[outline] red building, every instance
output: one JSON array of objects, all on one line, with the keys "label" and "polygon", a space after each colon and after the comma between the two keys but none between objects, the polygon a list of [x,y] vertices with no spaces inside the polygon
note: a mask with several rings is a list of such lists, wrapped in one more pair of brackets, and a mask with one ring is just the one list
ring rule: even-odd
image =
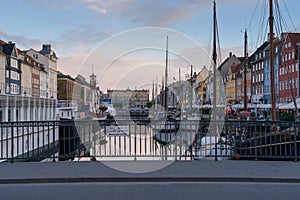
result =
[{"label": "red building", "polygon": [[297,45],[300,41],[300,33],[283,33],[282,36],[282,40],[281,65],[279,66],[278,73],[278,78],[279,84],[278,82],[279,92],[279,103],[288,103],[292,101],[293,95],[296,97],[299,97],[298,89],[299,87],[299,80],[298,57],[298,49]]}]

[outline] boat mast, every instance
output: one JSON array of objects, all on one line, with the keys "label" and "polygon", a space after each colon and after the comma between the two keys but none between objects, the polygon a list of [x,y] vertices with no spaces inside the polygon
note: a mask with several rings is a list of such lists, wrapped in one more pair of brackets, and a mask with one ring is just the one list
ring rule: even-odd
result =
[{"label": "boat mast", "polygon": [[168,37],[167,35],[166,46],[166,58],[165,73],[165,92],[164,96],[165,102],[164,100],[165,105],[164,103],[165,107],[165,111],[167,111],[168,106],[167,103],[168,93],[167,95],[168,91],[167,85],[168,83]]},{"label": "boat mast", "polygon": [[180,112],[181,110],[182,96],[181,89],[181,70],[179,67],[179,102]]},{"label": "boat mast", "polygon": [[269,18],[270,32],[269,36],[270,48],[270,70],[271,76],[270,74],[271,80],[271,100],[272,114],[272,120],[275,121],[276,119],[276,107],[275,90],[275,85],[274,68],[274,53],[273,32],[274,17],[273,16],[273,0],[270,0],[269,6],[270,14]]},{"label": "boat mast", "polygon": [[217,99],[216,90],[216,73],[217,57],[216,44],[217,36],[216,31],[217,27],[216,10],[216,3],[214,0],[213,7],[213,13],[214,11],[213,18],[214,23],[213,30],[213,95],[214,93],[213,102],[213,122],[216,122],[216,97]]},{"label": "boat mast", "polygon": [[161,108],[162,110],[165,106],[165,98],[164,94],[165,96],[164,91],[165,88],[164,83],[164,76],[162,76],[162,81],[161,94],[160,98],[161,100],[161,106],[162,104]]},{"label": "boat mast", "polygon": [[156,75],[156,79],[155,90],[155,111],[157,111],[157,105],[158,101],[157,103],[158,99],[158,96],[157,98],[158,92],[158,78]]},{"label": "boat mast", "polygon": [[[214,17],[213,37],[213,95],[214,93],[213,102],[213,114],[212,118],[213,118],[212,128],[212,132],[215,137],[218,135],[217,130],[218,130],[217,127],[216,117],[217,113],[216,106],[217,99],[216,86],[216,81],[217,75],[216,77],[217,54],[216,48],[217,36],[217,27],[216,8],[216,3],[214,0],[214,4],[213,8],[214,12],[213,19]],[[215,146],[215,155],[218,155],[217,154],[217,149]],[[213,160],[217,161],[217,156],[215,156],[215,159]]]},{"label": "boat mast", "polygon": [[247,102],[248,104],[247,97],[247,30],[245,30],[244,41],[245,45],[244,43],[244,111],[247,111]]},{"label": "boat mast", "polygon": [[152,90],[152,102],[153,104],[155,100],[154,97],[155,97],[154,90],[154,81],[153,79]]},{"label": "boat mast", "polygon": [[193,84],[192,86],[193,82],[192,84],[193,79],[192,81],[193,77],[193,68],[192,70],[193,66],[191,64],[190,68],[191,66],[190,73],[190,111],[192,111],[192,107],[193,95]]}]

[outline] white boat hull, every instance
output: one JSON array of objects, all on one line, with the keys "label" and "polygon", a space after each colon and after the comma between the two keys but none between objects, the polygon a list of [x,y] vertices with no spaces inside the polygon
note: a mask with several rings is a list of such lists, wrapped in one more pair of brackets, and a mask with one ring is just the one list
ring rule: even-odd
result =
[{"label": "white boat hull", "polygon": [[[216,137],[212,136],[213,137],[206,136],[201,139],[201,143],[200,147],[195,148],[194,151],[194,159],[197,160],[204,159],[213,160],[217,159],[218,160],[229,160],[234,159],[235,153],[234,149],[232,145],[228,144],[224,138],[220,139],[220,140]],[[217,142],[220,141],[222,142]]]}]

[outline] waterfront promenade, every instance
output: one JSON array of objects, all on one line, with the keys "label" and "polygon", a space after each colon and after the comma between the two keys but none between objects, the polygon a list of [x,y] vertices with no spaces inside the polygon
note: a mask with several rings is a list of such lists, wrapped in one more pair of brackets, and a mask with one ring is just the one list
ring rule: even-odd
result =
[{"label": "waterfront promenade", "polygon": [[[37,197],[36,199],[81,199],[83,198],[110,199],[187,199],[190,197],[197,199],[213,199],[217,198],[228,199],[251,199],[255,198],[262,199],[281,199],[285,197],[290,197],[287,199],[297,199],[296,193],[300,187],[300,163],[289,161],[247,161],[241,160],[213,161],[202,160],[198,161],[178,161],[171,163],[166,167],[156,171],[145,173],[128,173],[119,171],[106,167],[111,163],[107,162],[105,165],[100,162],[56,162],[34,163],[0,163],[0,190],[1,196],[5,199],[30,199]],[[115,163],[113,164],[135,167],[147,167],[169,161],[109,161]]]},{"label": "waterfront promenade", "polygon": [[174,162],[168,161],[106,161],[107,164],[113,163],[117,166],[121,166],[142,167],[151,169],[155,164],[160,165],[160,162],[172,162],[169,166],[152,172],[144,173],[132,173],[122,172],[111,168],[101,162],[53,162],[11,163],[0,163],[0,184],[17,183],[36,183],[40,182],[44,183],[63,182],[106,182],[155,181],[208,181],[231,181],[279,182],[300,182],[300,163],[291,161],[257,161],[231,160],[215,161],[201,160],[199,161],[178,161]]}]

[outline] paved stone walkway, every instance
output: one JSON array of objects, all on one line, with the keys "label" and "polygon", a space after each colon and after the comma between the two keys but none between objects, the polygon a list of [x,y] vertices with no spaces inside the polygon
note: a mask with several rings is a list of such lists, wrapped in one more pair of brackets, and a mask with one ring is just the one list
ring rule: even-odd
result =
[{"label": "paved stone walkway", "polygon": [[[178,161],[174,162],[166,161],[133,161],[81,162],[54,162],[32,163],[0,163],[0,184],[21,183],[42,183],[95,182],[159,182],[157,181],[166,182],[178,181],[189,182],[255,182],[277,182],[300,183],[300,163],[289,161],[236,161],[232,160],[228,161],[211,161],[201,160],[199,161]],[[137,172],[144,171],[144,173],[128,173],[128,169]],[[122,171],[116,170],[115,168],[121,169]],[[158,168],[168,165],[160,169]],[[158,170],[152,171],[157,168]]]}]

